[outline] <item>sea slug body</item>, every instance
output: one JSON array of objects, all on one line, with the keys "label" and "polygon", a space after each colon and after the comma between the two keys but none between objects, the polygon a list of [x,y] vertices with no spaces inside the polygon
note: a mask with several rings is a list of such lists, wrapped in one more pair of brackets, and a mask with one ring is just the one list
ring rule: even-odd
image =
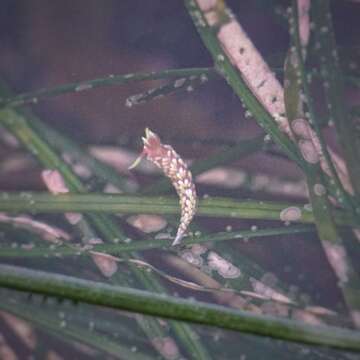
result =
[{"label": "sea slug body", "polygon": [[162,144],[160,139],[157,135],[147,128],[145,130],[145,137],[142,138],[144,146],[142,153],[129,169],[134,168],[144,156],[162,170],[167,177],[169,177],[172,183],[175,188],[180,200],[181,212],[180,222],[175,239],[172,245],[176,245],[179,244],[185,233],[188,226],[195,215],[197,202],[197,197],[192,175],[186,164],[177,153],[170,145]]}]

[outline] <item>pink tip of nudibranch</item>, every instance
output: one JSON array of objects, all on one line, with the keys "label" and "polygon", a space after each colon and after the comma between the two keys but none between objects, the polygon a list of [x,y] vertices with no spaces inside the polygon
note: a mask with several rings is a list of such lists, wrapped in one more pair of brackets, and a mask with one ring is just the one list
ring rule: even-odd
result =
[{"label": "pink tip of nudibranch", "polygon": [[144,156],[146,156],[155,157],[164,155],[164,150],[162,147],[161,141],[159,137],[149,129],[147,127],[145,130],[145,137],[142,137],[143,143],[144,145],[143,150],[139,157],[128,167],[129,170],[135,168],[140,162]]},{"label": "pink tip of nudibranch", "polygon": [[144,154],[148,155],[152,157],[164,155],[162,154],[163,150],[161,144],[160,138],[148,128],[145,129],[145,134],[146,136],[142,138],[144,144],[144,148],[143,150]]}]

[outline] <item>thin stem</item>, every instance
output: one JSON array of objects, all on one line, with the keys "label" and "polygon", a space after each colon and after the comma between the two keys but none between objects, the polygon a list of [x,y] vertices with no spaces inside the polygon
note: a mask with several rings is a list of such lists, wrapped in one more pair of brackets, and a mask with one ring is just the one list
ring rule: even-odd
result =
[{"label": "thin stem", "polygon": [[355,210],[353,202],[349,194],[345,190],[340,180],[332,160],[329,153],[328,148],[321,130],[321,125],[315,112],[315,108],[313,102],[313,97],[310,90],[307,78],[307,72],[302,52],[302,48],[299,35],[299,28],[297,12],[297,4],[293,1],[292,11],[293,10],[293,39],[295,46],[298,63],[298,72],[301,83],[306,99],[306,103],[309,115],[309,120],[315,131],[321,146],[322,153],[330,171],[331,177],[337,189],[336,194],[341,194],[341,196],[336,196],[339,198],[339,202],[344,204],[347,208],[355,213]]},{"label": "thin stem", "polygon": [[[28,258],[30,257],[85,256],[89,255],[89,251],[94,252],[100,252],[115,255],[121,255],[124,253],[135,251],[141,251],[153,249],[161,249],[170,251],[174,249],[169,239],[148,239],[140,241],[131,241],[130,243],[108,244],[102,244],[90,246],[77,246],[65,244],[45,246],[43,245],[34,246],[31,250],[19,248],[15,248],[12,246],[0,246],[0,258],[24,257]],[[315,228],[310,225],[292,225],[294,226],[258,229],[254,230],[244,230],[229,232],[212,233],[211,235],[185,236],[182,242],[182,246],[212,242],[221,242],[235,239],[240,240],[247,241],[261,237],[300,234],[314,232]]]},{"label": "thin stem", "polygon": [[313,3],[313,8],[316,42],[315,50],[319,53],[321,72],[324,82],[324,90],[326,97],[328,110],[331,119],[335,125],[337,135],[343,151],[350,177],[356,196],[360,197],[360,141],[356,131],[356,124],[346,109],[344,97],[344,83],[341,68],[339,63],[337,46],[335,39],[330,8],[330,4],[328,0],[320,0]]},{"label": "thin stem", "polygon": [[[46,193],[27,193],[0,193],[0,211],[15,212],[22,212],[27,211],[32,213],[51,212],[55,213],[68,212],[113,213],[132,214],[136,213],[149,214],[179,214],[180,210],[177,198],[167,197],[134,196],[128,196],[116,194],[69,194],[53,195]],[[236,218],[278,220],[308,223],[314,222],[313,212],[304,204],[295,204],[279,202],[248,201],[240,201],[229,198],[212,197],[200,200],[197,212],[198,216]],[[335,220],[338,224],[356,226],[356,222],[352,215],[341,210],[333,210]],[[286,217],[289,209],[293,217]]]},{"label": "thin stem", "polygon": [[[360,322],[357,315],[360,308],[360,280],[342,239],[337,228],[331,211],[331,207],[326,188],[324,184],[324,177],[319,164],[309,164],[307,173],[306,171],[310,199],[313,206],[315,222],[324,252],[332,268],[338,279],[338,285],[343,294],[346,303],[355,326],[360,327]],[[292,4],[293,22],[294,27],[293,31],[300,76],[309,112],[310,121],[315,127],[325,159],[331,171],[332,176],[343,195],[349,206],[351,206],[351,202],[342,186],[327,150],[327,147],[321,133],[313,106],[309,87],[307,82],[304,61],[302,56],[298,24],[297,1],[293,0]]]},{"label": "thin stem", "polygon": [[129,345],[124,345],[118,340],[111,340],[104,336],[100,336],[89,330],[85,330],[83,326],[79,326],[74,324],[66,324],[66,326],[61,326],[58,314],[50,314],[41,309],[26,304],[10,302],[5,299],[0,299],[0,309],[6,311],[29,321],[38,328],[42,330],[47,329],[45,330],[54,336],[63,340],[64,338],[70,341],[77,341],[101,352],[118,358],[121,353],[121,358],[125,358],[131,360],[150,360],[154,358],[138,351],[135,353],[131,350]]},{"label": "thin stem", "polygon": [[305,168],[305,163],[291,139],[280,130],[278,125],[268,111],[262,105],[254,94],[250,91],[248,86],[239,73],[231,63],[227,55],[223,50],[215,34],[216,30],[207,25],[207,22],[202,11],[196,1],[190,0],[185,0],[185,5],[202,40],[212,56],[214,62],[220,73],[238,96],[244,103],[249,110],[259,123],[282,149],[285,151],[286,155],[298,164],[300,168]]},{"label": "thin stem", "polygon": [[80,279],[73,277],[26,269],[21,267],[6,265],[0,265],[0,286],[22,291],[45,294],[119,309],[167,318],[214,326],[232,330],[280,339],[316,345],[322,345],[352,351],[360,352],[360,332],[347,330],[335,327],[306,325],[298,322],[261,315],[257,315],[216,305],[209,304],[199,301],[180,299],[180,298],[133,289]]},{"label": "thin stem", "polygon": [[216,71],[212,68],[191,68],[189,69],[180,69],[166,70],[157,72],[141,73],[131,73],[123,75],[110,75],[106,77],[61,85],[51,88],[47,88],[10,97],[0,99],[0,107],[15,107],[27,104],[35,104],[42,100],[73,92],[81,92],[91,90],[100,87],[119,85],[124,85],[132,82],[136,82],[150,80],[170,79],[204,75],[208,77],[212,77],[216,76]]}]

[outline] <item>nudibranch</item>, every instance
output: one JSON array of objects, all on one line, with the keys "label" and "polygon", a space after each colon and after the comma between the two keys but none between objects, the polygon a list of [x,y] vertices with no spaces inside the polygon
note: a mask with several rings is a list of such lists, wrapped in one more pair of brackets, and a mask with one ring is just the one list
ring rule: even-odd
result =
[{"label": "nudibranch", "polygon": [[163,171],[166,176],[170,178],[172,184],[175,188],[180,200],[181,212],[180,222],[175,239],[172,245],[176,245],[179,244],[185,233],[188,226],[195,215],[197,203],[197,197],[192,175],[186,164],[177,153],[172,146],[166,144],[162,144],[159,136],[154,133],[146,127],[145,132],[145,137],[142,137],[144,147],[141,154],[129,168],[130,169],[134,168],[141,160],[145,156],[158,167]]}]

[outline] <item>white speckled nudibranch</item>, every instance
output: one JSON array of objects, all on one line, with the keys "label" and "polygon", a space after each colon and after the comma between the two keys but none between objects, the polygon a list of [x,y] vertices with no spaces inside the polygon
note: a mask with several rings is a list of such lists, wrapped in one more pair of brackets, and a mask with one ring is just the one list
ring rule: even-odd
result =
[{"label": "white speckled nudibranch", "polygon": [[192,175],[186,164],[170,145],[162,144],[160,139],[157,135],[147,128],[145,130],[145,137],[142,138],[144,146],[142,153],[129,168],[130,169],[135,167],[141,160],[145,156],[158,167],[163,170],[164,174],[169,177],[172,183],[175,188],[180,200],[181,212],[180,222],[175,239],[172,245],[176,245],[179,244],[185,233],[188,226],[195,215],[197,202],[197,197]]}]

